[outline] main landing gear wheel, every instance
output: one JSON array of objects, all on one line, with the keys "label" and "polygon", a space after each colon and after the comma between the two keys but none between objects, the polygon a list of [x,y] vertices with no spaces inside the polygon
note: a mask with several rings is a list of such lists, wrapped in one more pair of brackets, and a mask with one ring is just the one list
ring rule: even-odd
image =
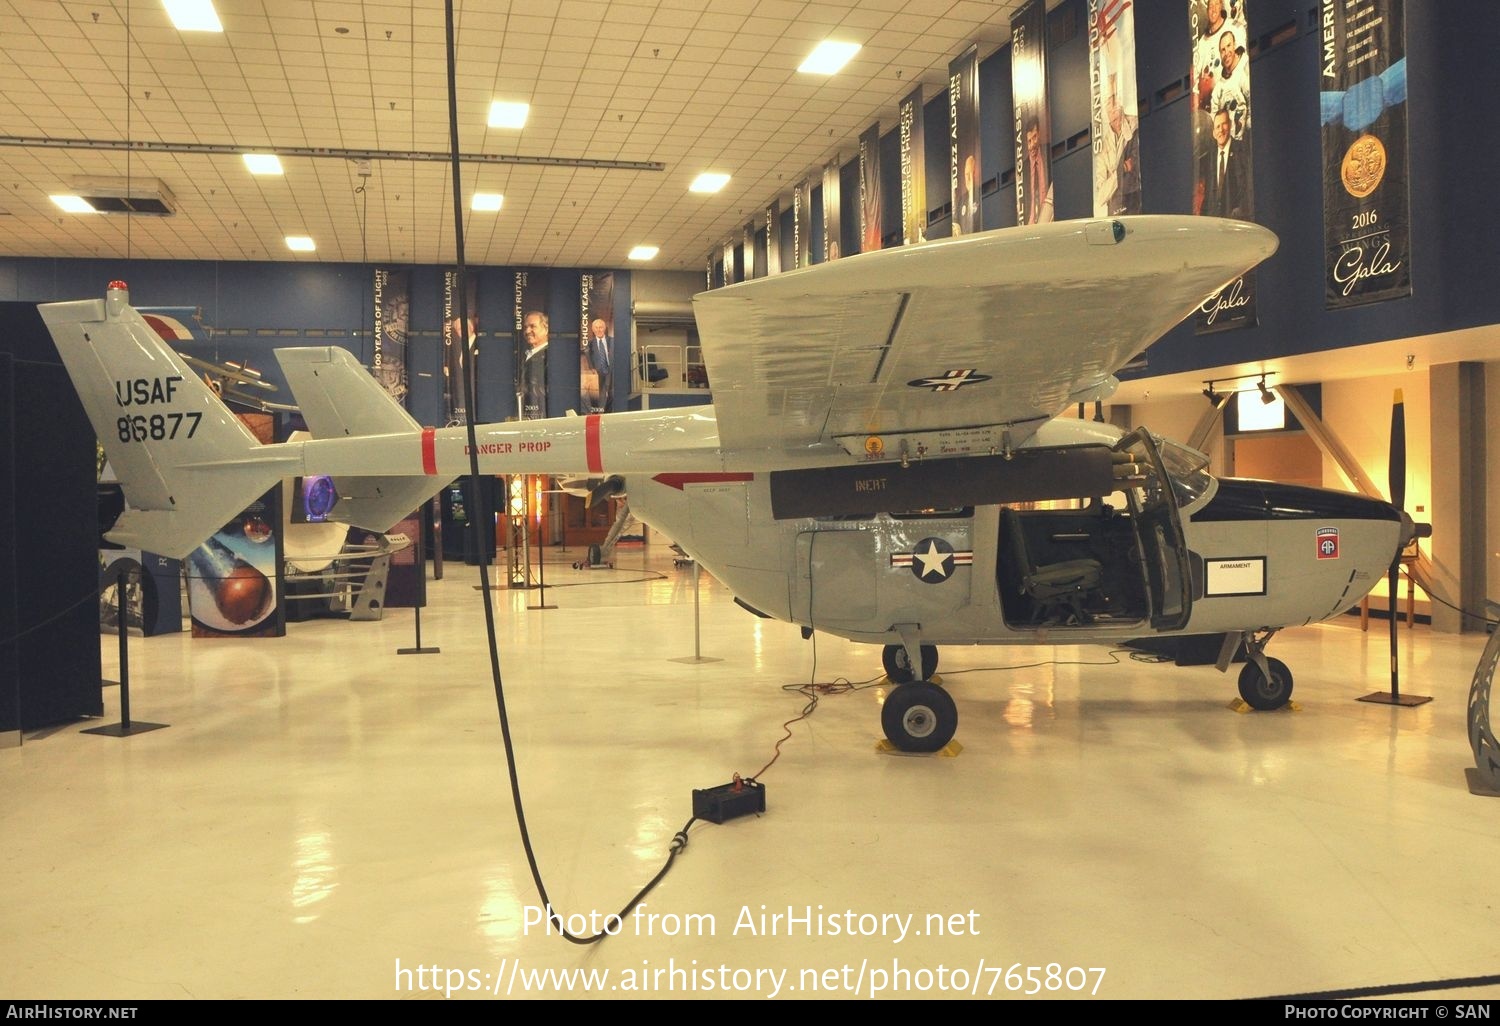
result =
[{"label": "main landing gear wheel", "polygon": [[[883,666],[889,679],[895,684],[905,684],[915,679],[904,644],[885,645],[882,654]],[[930,680],[936,670],[938,662],[938,653],[936,647],[931,645],[921,645],[920,650],[922,669],[921,679],[925,681]]]},{"label": "main landing gear wheel", "polygon": [[1247,661],[1240,673],[1238,683],[1241,696],[1246,703],[1254,709],[1266,711],[1278,709],[1289,703],[1293,688],[1293,678],[1286,664],[1279,659],[1267,657],[1266,662],[1270,670],[1269,680],[1254,660]]},{"label": "main landing gear wheel", "polygon": [[899,685],[887,697],[882,708],[882,726],[887,739],[899,750],[909,752],[934,752],[943,748],[952,738],[956,730],[958,716],[955,703],[943,689],[926,681],[914,681]]}]

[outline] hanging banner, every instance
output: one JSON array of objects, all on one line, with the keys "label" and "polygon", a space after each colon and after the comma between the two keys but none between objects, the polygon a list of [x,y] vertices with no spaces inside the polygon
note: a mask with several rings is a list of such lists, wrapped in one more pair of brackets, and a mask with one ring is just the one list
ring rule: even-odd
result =
[{"label": "hanging banner", "polygon": [[779,199],[774,199],[768,204],[766,212],[766,261],[765,274],[770,275],[778,274],[782,271],[781,252],[781,232]]},{"label": "hanging banner", "polygon": [[734,284],[737,279],[736,274],[735,245],[732,238],[725,242],[722,250],[723,272],[723,285]]},{"label": "hanging banner", "polygon": [[1321,98],[1326,266],[1324,303],[1332,310],[1411,295],[1406,70],[1404,47],[1404,0],[1322,0]]},{"label": "hanging banner", "polygon": [[580,398],[578,413],[585,414],[611,412],[613,408],[614,324],[614,281],[612,271],[583,272],[580,279]]},{"label": "hanging banner", "polygon": [[879,124],[877,120],[859,137],[858,168],[859,174],[860,252],[868,252],[880,249],[882,244],[881,180],[879,156]]},{"label": "hanging banner", "polygon": [[838,259],[841,255],[841,215],[840,172],[839,158],[837,156],[824,166],[822,176],[822,202],[823,214],[822,251],[824,262]]},{"label": "hanging banner", "polygon": [[919,86],[899,102],[898,115],[899,168],[900,180],[903,246],[926,241],[927,205],[925,184],[926,158],[922,88]]},{"label": "hanging banner", "polygon": [[1054,191],[1050,168],[1051,136],[1047,89],[1047,64],[1046,9],[1043,0],[1028,0],[1011,22],[1012,85],[1014,109],[1014,140],[1016,148],[1016,196],[1018,225],[1029,225],[1054,221]]},{"label": "hanging banner", "polygon": [[756,229],[753,221],[746,224],[743,229],[741,243],[743,257],[742,280],[750,280],[758,276],[764,276],[764,270],[757,267],[756,254]]},{"label": "hanging banner", "polygon": [[546,311],[548,292],[548,276],[546,271],[529,270],[514,272],[514,327],[516,338],[516,370],[515,379],[519,417],[523,420],[547,417],[547,376],[546,369],[550,330],[550,318]]},{"label": "hanging banner", "polygon": [[[443,360],[443,398],[445,423],[448,427],[467,424],[466,394],[478,400],[476,370],[478,326],[477,277],[472,274],[465,275],[464,306],[460,306],[459,275],[457,269],[448,269],[443,272],[441,300]],[[463,378],[463,368],[468,370],[469,389],[466,393]],[[468,326],[465,332],[462,322],[462,310],[467,312]]]},{"label": "hanging banner", "polygon": [[409,324],[410,292],[410,273],[408,269],[390,269],[378,268],[374,270],[373,293],[373,363],[374,375],[384,389],[404,407],[407,403],[408,383],[406,352]]},{"label": "hanging banner", "polygon": [[[1194,170],[1193,212],[1197,214],[1244,220],[1254,219],[1253,179],[1251,161],[1251,118],[1250,62],[1246,46],[1247,32],[1246,0],[1207,0],[1205,4],[1193,3],[1189,7],[1193,60],[1190,80],[1194,85],[1192,135]],[[1255,277],[1252,271],[1206,298],[1194,316],[1195,332],[1200,334],[1256,325]]]},{"label": "hanging banner", "polygon": [[796,184],[793,193],[793,269],[811,266],[810,198],[810,184],[806,178]]},{"label": "hanging banner", "polygon": [[952,213],[951,234],[955,236],[973,234],[980,230],[980,213],[978,105],[978,43],[969,46],[964,53],[949,63],[949,121],[950,197]]},{"label": "hanging banner", "polygon": [[1093,213],[1097,217],[1142,213],[1142,186],[1138,131],[1138,104],[1135,57],[1134,8],[1133,0],[1089,0],[1089,31],[1094,190]]}]

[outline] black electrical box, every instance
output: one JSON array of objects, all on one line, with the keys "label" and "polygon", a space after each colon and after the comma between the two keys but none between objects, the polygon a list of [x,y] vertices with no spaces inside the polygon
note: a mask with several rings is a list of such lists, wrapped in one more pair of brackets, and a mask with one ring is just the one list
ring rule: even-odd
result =
[{"label": "black electrical box", "polygon": [[693,789],[693,814],[695,818],[719,824],[744,815],[764,813],[766,808],[765,789],[763,785],[750,781],[738,780],[731,783],[707,789]]}]

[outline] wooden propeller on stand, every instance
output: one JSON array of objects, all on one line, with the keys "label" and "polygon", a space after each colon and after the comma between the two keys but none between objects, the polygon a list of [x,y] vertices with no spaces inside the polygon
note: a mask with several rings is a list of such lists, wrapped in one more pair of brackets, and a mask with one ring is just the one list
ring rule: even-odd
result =
[{"label": "wooden propeller on stand", "polygon": [[[1378,692],[1362,697],[1362,701],[1411,707],[1431,701],[1431,696],[1401,696],[1399,685],[1398,614],[1399,574],[1405,545],[1395,551],[1388,573],[1389,611],[1390,674],[1391,687],[1388,693]],[[1406,482],[1406,436],[1403,393],[1398,388],[1394,394],[1391,421],[1389,451],[1389,492],[1391,504],[1404,513]]]}]

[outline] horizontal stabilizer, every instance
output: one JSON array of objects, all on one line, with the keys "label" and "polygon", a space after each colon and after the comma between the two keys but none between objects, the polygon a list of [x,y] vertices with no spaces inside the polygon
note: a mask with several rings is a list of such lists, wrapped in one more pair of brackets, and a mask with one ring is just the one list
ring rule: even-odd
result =
[{"label": "horizontal stabilizer", "polygon": [[906,467],[893,463],[771,472],[770,481],[773,516],[777,519],[957,508],[979,505],[1108,495],[1116,489],[1109,448],[1089,445],[1054,448],[1023,449],[1006,456],[963,457],[918,461]]},{"label": "horizontal stabilizer", "polygon": [[422,428],[348,351],[338,347],[309,347],[276,350],[276,355],[310,433],[318,439],[419,432]]},{"label": "horizontal stabilizer", "polygon": [[331,520],[382,533],[409,516],[453,479],[435,477],[389,476],[384,477],[340,475],[333,480],[339,492],[339,499],[330,515]]}]

